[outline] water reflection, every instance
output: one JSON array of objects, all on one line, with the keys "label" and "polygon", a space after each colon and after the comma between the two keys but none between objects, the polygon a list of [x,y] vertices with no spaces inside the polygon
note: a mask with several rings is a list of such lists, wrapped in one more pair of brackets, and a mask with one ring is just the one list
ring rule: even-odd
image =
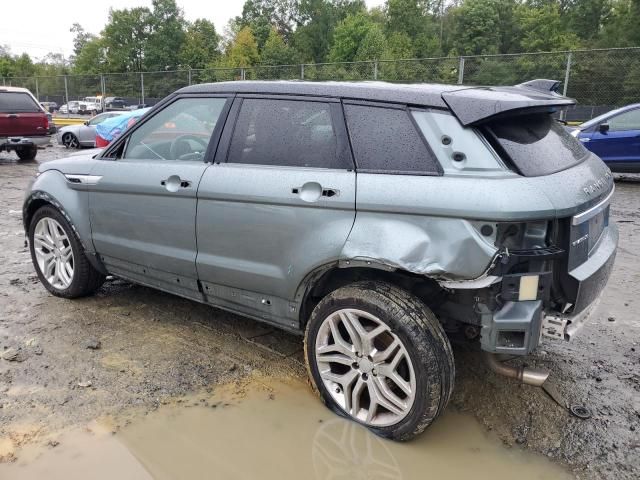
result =
[{"label": "water reflection", "polygon": [[313,439],[311,451],[312,455],[312,461],[316,480],[354,480],[358,479],[377,480],[399,480],[404,478],[399,465],[392,453],[381,438],[371,434],[357,424],[336,418],[322,424],[318,429]]},{"label": "water reflection", "polygon": [[60,445],[53,449],[38,444],[18,453],[19,460],[12,464],[0,464],[0,478],[37,480],[46,479],[82,480],[90,479],[237,479],[372,480],[473,478],[477,480],[510,480],[516,476],[521,480],[570,478],[566,473],[543,458],[505,447],[495,438],[487,434],[473,418],[449,411],[422,435],[413,441],[404,443],[393,442],[377,437],[359,425],[337,417],[323,406],[304,383],[272,383],[265,389],[265,382],[249,388],[241,395],[197,397],[173,406],[166,406],[148,415],[140,415],[115,435],[108,430],[88,432],[83,428],[59,437]]}]

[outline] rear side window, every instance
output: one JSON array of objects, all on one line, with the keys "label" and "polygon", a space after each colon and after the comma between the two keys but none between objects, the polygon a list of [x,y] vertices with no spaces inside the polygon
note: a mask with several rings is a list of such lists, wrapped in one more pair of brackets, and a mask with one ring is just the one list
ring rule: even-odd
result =
[{"label": "rear side window", "polygon": [[229,152],[228,162],[235,163],[277,166],[287,166],[329,168],[351,168],[340,159],[338,144],[329,103],[291,100],[255,99],[244,99],[241,108],[234,131]]},{"label": "rear side window", "polygon": [[522,175],[529,177],[546,175],[561,171],[580,163],[587,156],[588,152],[582,144],[565,130],[563,126],[546,113],[530,115],[513,116],[489,122],[486,127],[490,140],[498,151],[502,151],[508,161],[512,163]]},{"label": "rear side window", "polygon": [[0,112],[7,113],[38,113],[42,112],[40,107],[28,93],[20,92],[0,92]]},{"label": "rear side window", "polygon": [[372,106],[345,104],[344,108],[353,150],[359,171],[374,173],[400,173],[430,175],[437,175],[441,172],[436,158],[416,129],[407,110]]}]

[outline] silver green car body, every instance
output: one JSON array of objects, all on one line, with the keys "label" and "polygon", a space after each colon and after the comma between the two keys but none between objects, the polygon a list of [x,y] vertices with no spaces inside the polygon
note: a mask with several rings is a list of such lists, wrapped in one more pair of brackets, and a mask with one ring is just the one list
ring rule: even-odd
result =
[{"label": "silver green car body", "polygon": [[[294,332],[303,332],[313,293],[352,276],[401,276],[403,283],[428,285],[425,302],[436,289],[447,297],[436,310],[440,317],[477,327],[484,351],[525,355],[535,348],[542,333],[567,337],[604,287],[616,254],[617,230],[608,220],[608,205],[614,188],[612,175],[602,161],[590,153],[572,167],[538,177],[515,173],[475,128],[485,118],[520,109],[567,105],[568,99],[524,87],[509,89],[463,89],[459,87],[287,82],[232,82],[185,88],[159,104],[130,131],[104,151],[45,163],[27,192],[24,207],[25,227],[37,207],[49,202],[63,212],[74,229],[94,266],[103,272],[264,321]],[[317,97],[339,115],[349,102],[390,102],[408,108],[414,123],[438,161],[439,173],[428,175],[368,171],[357,168],[327,168],[246,164],[227,162],[228,146],[242,101],[257,97],[295,100]],[[141,127],[181,98],[219,98],[219,117],[202,158],[177,160],[118,157]],[[558,269],[573,285],[573,301],[549,299],[548,294],[521,295],[527,272],[510,272],[502,268],[519,255],[539,247],[545,256],[536,285],[551,287]],[[528,244],[517,250],[501,244],[500,232],[510,224],[522,225]],[[545,244],[553,225],[567,225],[566,246],[553,251]],[[603,222],[593,242],[582,241],[584,231],[598,214]],[[337,145],[351,159],[349,134],[341,125]],[[508,292],[506,284],[517,278],[520,293]],[[575,253],[588,243],[589,251]],[[492,300],[503,295],[496,307]]]}]

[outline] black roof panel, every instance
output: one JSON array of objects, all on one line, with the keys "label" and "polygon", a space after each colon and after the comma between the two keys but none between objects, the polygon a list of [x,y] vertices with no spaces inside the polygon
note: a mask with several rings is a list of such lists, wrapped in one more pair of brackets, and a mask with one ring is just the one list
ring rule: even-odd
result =
[{"label": "black roof panel", "polygon": [[524,108],[566,106],[576,101],[551,92],[546,93],[536,89],[522,85],[513,87],[477,87],[458,85],[430,84],[399,84],[375,81],[353,82],[315,82],[295,81],[232,81],[194,85],[181,89],[176,93],[212,93],[281,94],[305,96],[335,97],[368,101],[391,102],[428,107],[450,109],[464,125],[475,123],[498,114]]}]

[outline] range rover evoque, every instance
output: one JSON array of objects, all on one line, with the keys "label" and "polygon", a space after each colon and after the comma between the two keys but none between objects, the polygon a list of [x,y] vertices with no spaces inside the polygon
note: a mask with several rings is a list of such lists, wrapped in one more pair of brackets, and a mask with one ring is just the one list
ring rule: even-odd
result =
[{"label": "range rover evoque", "polygon": [[552,113],[575,102],[554,92],[558,82],[539,80],[513,87],[477,87],[372,83],[232,82],[190,86],[170,95],[98,155],[75,156],[42,164],[25,197],[23,217],[33,262],[41,282],[55,296],[74,298],[93,293],[109,274],[263,321],[304,336],[305,354],[311,381],[328,407],[388,438],[405,441],[420,432],[443,412],[454,385],[454,360],[446,331],[460,331],[477,338],[492,369],[536,386],[544,382],[547,372],[510,366],[499,361],[496,354],[527,355],[535,349],[542,335],[568,339],[575,333],[601,293],[613,265],[618,239],[616,227],[609,223],[609,206],[614,187],[610,170],[556,122]]}]

